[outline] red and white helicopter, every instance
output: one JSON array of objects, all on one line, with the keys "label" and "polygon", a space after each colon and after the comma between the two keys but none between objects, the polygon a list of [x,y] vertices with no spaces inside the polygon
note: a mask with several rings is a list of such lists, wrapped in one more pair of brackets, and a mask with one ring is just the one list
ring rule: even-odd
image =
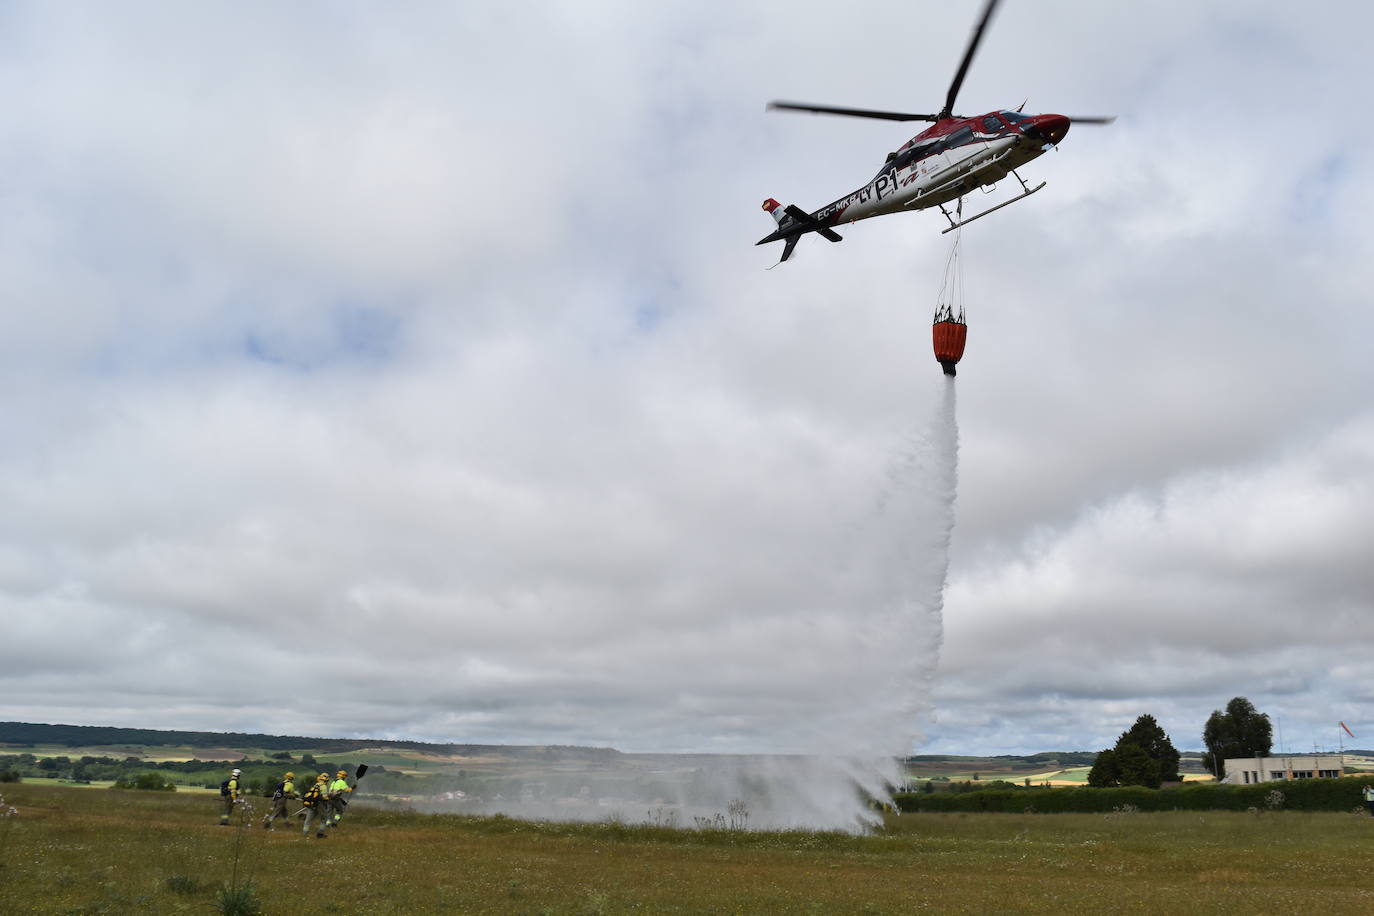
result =
[{"label": "red and white helicopter", "polygon": [[[973,117],[952,115],[954,102],[989,21],[1000,0],[988,0],[948,91],[943,109],[936,114],[914,114],[774,101],[767,108],[823,113],[898,121],[930,121],[934,124],[890,154],[878,174],[865,186],[809,214],[792,204],[784,208],[770,197],[762,206],[776,221],[778,229],[755,244],[786,241],[780,262],[788,259],[801,236],[812,231],[835,243],[842,239],[831,227],[877,216],[938,206],[950,223],[948,232],[1043,189],[1045,181],[1031,188],[1015,170],[1058,145],[1073,123],[1109,124],[1113,117],[1070,117],[1058,114],[1027,115],[1018,110],[997,110]],[[981,187],[988,187],[1012,174],[1024,190],[1015,197],[959,221],[943,205]]]}]

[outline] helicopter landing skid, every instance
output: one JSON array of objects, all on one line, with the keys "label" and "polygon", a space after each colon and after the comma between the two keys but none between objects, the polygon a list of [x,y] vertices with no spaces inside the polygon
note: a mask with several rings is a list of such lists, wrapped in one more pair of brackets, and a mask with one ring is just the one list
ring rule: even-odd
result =
[{"label": "helicopter landing skid", "polygon": [[945,208],[943,204],[939,204],[939,209],[951,224],[949,228],[942,230],[942,235],[947,233],[1002,208],[1025,198],[1045,187],[1047,182],[1043,181],[1034,187],[1029,187],[1027,184],[1015,170],[1011,170],[1011,174],[1015,176],[1023,188],[1023,193],[965,219],[956,220]]}]

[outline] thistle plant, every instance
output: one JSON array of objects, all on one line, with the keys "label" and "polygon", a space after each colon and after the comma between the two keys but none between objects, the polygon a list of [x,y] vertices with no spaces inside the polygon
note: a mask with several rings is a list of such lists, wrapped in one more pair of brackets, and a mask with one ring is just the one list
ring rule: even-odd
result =
[{"label": "thistle plant", "polygon": [[727,810],[729,814],[729,828],[732,830],[743,830],[746,828],[749,816],[748,808],[746,804],[743,800],[736,798],[729,803]]},{"label": "thistle plant", "polygon": [[679,824],[679,812],[675,809],[659,807],[646,812],[648,823],[656,827],[678,828]]},{"label": "thistle plant", "polygon": [[[240,798],[235,802],[234,811],[238,819],[235,825],[230,882],[217,891],[216,907],[223,916],[258,916],[261,912],[261,903],[256,894],[256,889],[251,877],[251,857],[245,857],[250,828],[254,822],[253,817],[254,807],[247,798]],[[242,860],[246,878],[241,883],[238,877]]]},{"label": "thistle plant", "polygon": [[709,817],[695,816],[694,820],[698,830],[721,830],[742,831],[746,829],[749,816],[747,804],[743,800],[736,798],[731,801],[727,808],[729,816],[728,821],[726,815],[718,812]]}]

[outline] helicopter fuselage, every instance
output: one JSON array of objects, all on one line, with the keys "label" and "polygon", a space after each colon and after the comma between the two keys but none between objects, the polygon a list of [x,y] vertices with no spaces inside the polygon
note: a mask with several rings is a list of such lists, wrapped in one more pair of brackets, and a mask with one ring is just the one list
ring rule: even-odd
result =
[{"label": "helicopter fuselage", "polygon": [[[762,204],[778,228],[755,244],[785,241],[780,263],[788,259],[801,237],[812,232],[834,243],[843,239],[832,227],[886,214],[938,206],[951,225],[941,232],[950,232],[1027,197],[1044,187],[1045,181],[1031,188],[1015,169],[1055,147],[1067,133],[1071,123],[1110,124],[1116,119],[1112,116],[1070,117],[1058,114],[1025,115],[1019,110],[997,110],[973,118],[953,115],[957,97],[999,0],[986,0],[946,94],[943,106],[934,114],[823,105],[789,101],[771,101],[767,108],[903,122],[918,121],[931,122],[931,126],[889,155],[883,167],[867,185],[809,214],[793,204],[784,207],[771,197]],[[962,197],[977,188],[988,188],[1010,174],[1020,183],[1022,193],[970,216],[963,216]],[[958,198],[961,202],[953,216],[943,205]]]},{"label": "helicopter fuselage", "polygon": [[1068,131],[1070,118],[1054,114],[1027,115],[1012,111],[997,111],[971,118],[951,118],[939,121],[891,154],[881,170],[864,186],[810,214],[813,219],[828,227],[897,212],[924,209],[952,201],[980,187],[990,187],[1018,167],[1034,159],[1058,143]]}]

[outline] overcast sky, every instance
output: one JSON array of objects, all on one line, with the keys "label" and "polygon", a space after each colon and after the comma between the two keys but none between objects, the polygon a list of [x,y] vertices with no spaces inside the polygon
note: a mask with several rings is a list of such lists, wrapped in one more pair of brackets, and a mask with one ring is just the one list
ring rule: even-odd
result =
[{"label": "overcast sky", "polygon": [[[657,4],[581,1],[517,6],[494,3],[1,3],[0,21],[0,719],[483,742],[590,744],[659,751],[775,751],[913,735],[918,753],[1012,753],[1106,747],[1142,713],[1154,714],[1180,748],[1198,747],[1206,715],[1241,694],[1276,719],[1289,750],[1336,745],[1340,719],[1374,748],[1374,332],[1367,268],[1374,260],[1369,59],[1349,37],[1372,31],[1366,3],[1161,0],[1148,5],[1005,0],[958,99],[963,114],[1005,107],[1120,118],[1112,127],[1079,126],[1023,174],[1047,188],[963,233],[970,339],[957,386],[958,478],[952,545],[944,552],[948,386],[931,354],[929,323],[950,241],[938,212],[897,215],[851,226],[838,246],[808,236],[778,270],[763,198],[814,209],[865,183],[914,126],[764,111],[770,98],[921,112],[938,109],[981,2]],[[923,586],[949,562],[943,607]],[[893,480],[917,496],[889,512]]]}]

